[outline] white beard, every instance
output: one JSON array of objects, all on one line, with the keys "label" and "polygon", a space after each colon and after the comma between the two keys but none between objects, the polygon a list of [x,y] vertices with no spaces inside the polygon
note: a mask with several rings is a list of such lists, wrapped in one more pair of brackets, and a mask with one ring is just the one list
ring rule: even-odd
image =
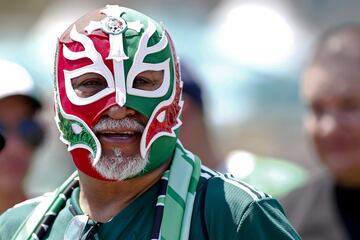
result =
[{"label": "white beard", "polygon": [[[113,155],[101,156],[98,162],[94,167],[98,173],[106,179],[119,181],[127,179],[137,175],[142,171],[143,171],[148,162],[148,158],[142,158],[140,154],[136,154],[135,156],[128,157],[124,157],[120,149],[115,147]],[[89,155],[89,156],[92,161],[91,155]]]}]

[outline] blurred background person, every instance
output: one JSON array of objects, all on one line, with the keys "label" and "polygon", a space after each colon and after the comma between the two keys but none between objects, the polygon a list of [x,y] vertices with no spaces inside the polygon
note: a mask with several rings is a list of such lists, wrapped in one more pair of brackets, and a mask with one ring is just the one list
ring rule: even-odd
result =
[{"label": "blurred background person", "polygon": [[4,60],[0,60],[1,85],[0,90],[0,130],[3,134],[6,140],[6,144],[0,153],[0,213],[17,203],[28,198],[27,194],[24,188],[24,180],[32,162],[32,158],[36,150],[43,141],[44,135],[43,128],[36,119],[37,114],[41,108],[41,103],[35,96],[34,87],[34,83],[29,73],[21,66],[15,63]]},{"label": "blurred background person", "polygon": [[320,161],[327,169],[317,176],[305,186],[293,192],[283,200],[284,206],[288,216],[304,240],[332,240],[360,239],[360,209],[358,205],[360,201],[360,23],[343,25],[329,31],[320,39],[312,59],[305,70],[302,85],[302,94],[305,102],[310,110],[305,118],[305,128],[312,139]]},{"label": "blurred background person", "polygon": [[219,170],[222,167],[223,161],[216,155],[215,150],[212,145],[211,134],[208,130],[207,121],[204,111],[202,88],[200,87],[200,83],[196,74],[193,69],[190,68],[189,62],[185,61],[181,61],[181,76],[184,83],[183,88],[184,107],[182,113],[182,119],[183,125],[180,131],[180,137],[181,141],[186,148],[193,152],[196,152],[202,160],[204,165],[208,166],[210,168]]},{"label": "blurred background person", "polygon": [[199,155],[203,164],[215,170],[218,170],[224,173],[229,173],[261,190],[270,194],[275,197],[279,197],[304,184],[308,176],[306,170],[297,164],[292,163],[287,160],[265,156],[261,156],[250,152],[238,149],[231,152],[221,159],[217,150],[212,144],[214,138],[211,133],[211,127],[208,126],[208,119],[205,113],[206,107],[209,107],[203,99],[203,88],[197,74],[194,71],[195,67],[188,61],[181,60],[181,76],[184,83],[183,87],[184,105],[182,116],[183,125],[180,131],[180,140],[185,147]]}]

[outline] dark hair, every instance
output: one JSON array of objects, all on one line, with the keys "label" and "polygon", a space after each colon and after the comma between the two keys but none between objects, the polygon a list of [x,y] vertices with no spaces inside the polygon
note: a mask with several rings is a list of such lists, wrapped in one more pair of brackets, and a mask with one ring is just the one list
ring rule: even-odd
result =
[{"label": "dark hair", "polygon": [[183,86],[183,92],[188,95],[197,103],[201,110],[203,110],[203,104],[202,91],[196,74],[191,70],[186,62],[181,62],[181,77],[183,81],[184,85]]}]

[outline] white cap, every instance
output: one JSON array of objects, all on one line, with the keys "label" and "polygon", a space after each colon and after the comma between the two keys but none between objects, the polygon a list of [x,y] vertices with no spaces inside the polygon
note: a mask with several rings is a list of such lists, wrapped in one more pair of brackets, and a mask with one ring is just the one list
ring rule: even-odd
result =
[{"label": "white cap", "polygon": [[37,107],[40,107],[41,105],[38,99],[34,95],[34,82],[31,76],[25,68],[16,63],[6,60],[0,59],[0,99],[3,98],[15,95],[21,95],[26,96],[33,100]]}]

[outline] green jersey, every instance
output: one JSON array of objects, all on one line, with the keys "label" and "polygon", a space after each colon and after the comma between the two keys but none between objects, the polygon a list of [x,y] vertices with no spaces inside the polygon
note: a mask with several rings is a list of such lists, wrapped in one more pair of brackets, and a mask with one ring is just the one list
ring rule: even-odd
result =
[{"label": "green jersey", "polygon": [[[216,173],[202,166],[201,176],[196,193],[191,222],[189,239],[199,240],[206,239],[222,240],[227,239],[274,239],[278,240],[287,239],[300,239],[284,215],[282,208],[276,200],[244,183],[236,180],[229,176]],[[159,182],[150,188],[109,221],[100,225],[91,220],[85,225],[84,233],[96,225],[96,230],[89,239],[151,239],[151,233],[154,221],[155,207],[159,190]],[[0,216],[0,240],[10,240],[21,224],[34,209],[44,197],[29,200],[10,209]],[[58,214],[54,222],[47,231],[45,239],[58,240],[63,240],[65,232],[69,223],[74,216],[83,214],[79,204],[79,186],[72,193],[65,206]]]}]

